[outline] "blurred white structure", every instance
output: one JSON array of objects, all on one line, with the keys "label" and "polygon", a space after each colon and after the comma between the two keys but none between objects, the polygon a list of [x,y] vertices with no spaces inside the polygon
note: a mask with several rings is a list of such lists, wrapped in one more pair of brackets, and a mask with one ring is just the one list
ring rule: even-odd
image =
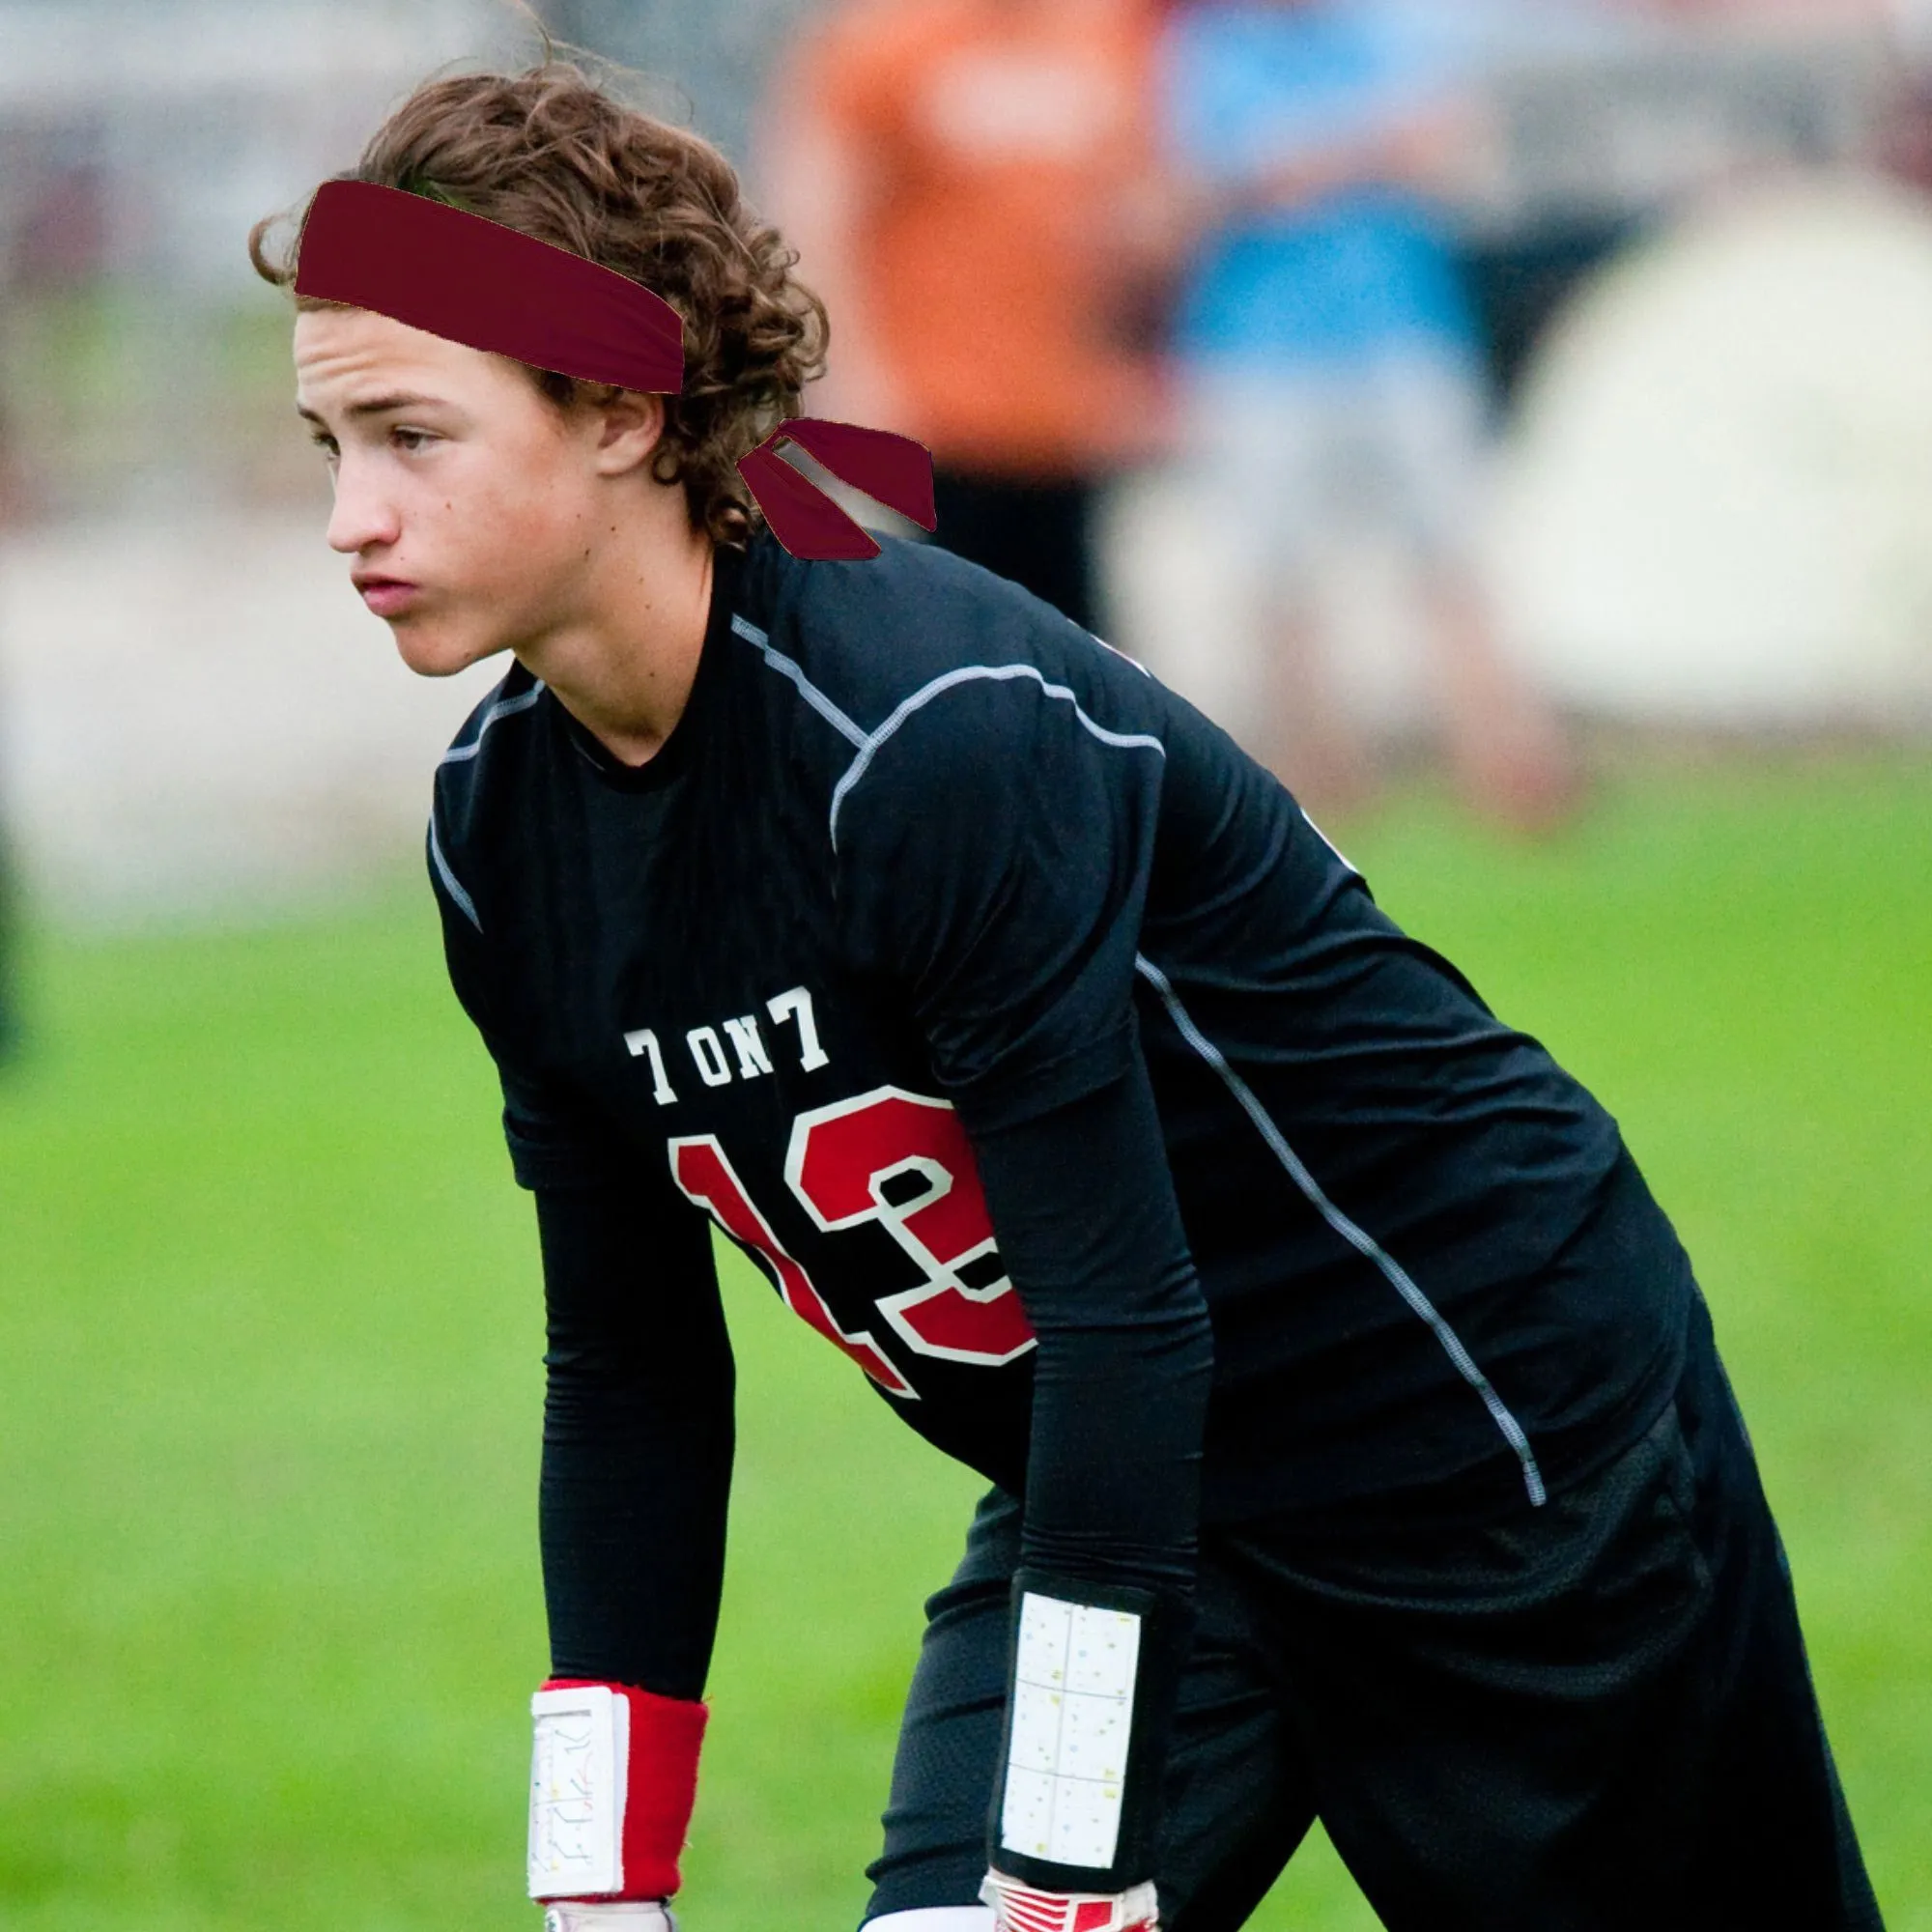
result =
[{"label": "blurred white structure", "polygon": [[1920,197],[1866,178],[1766,187],[1703,211],[1618,264],[1564,321],[1530,384],[1502,472],[1491,545],[1504,611],[1518,649],[1563,698],[1583,709],[1729,725],[1932,724],[1932,209]]}]

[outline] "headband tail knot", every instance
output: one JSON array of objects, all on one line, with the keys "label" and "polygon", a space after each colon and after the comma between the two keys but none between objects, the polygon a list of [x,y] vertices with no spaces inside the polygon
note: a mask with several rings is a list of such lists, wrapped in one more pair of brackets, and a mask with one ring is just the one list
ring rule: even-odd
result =
[{"label": "headband tail knot", "polygon": [[795,440],[835,475],[932,531],[936,526],[931,454],[924,444],[896,433],[821,418],[794,417],[782,422],[737,465],[776,538],[794,555],[818,560],[866,560],[879,555],[880,545],[816,484],[776,454],[779,443]]}]

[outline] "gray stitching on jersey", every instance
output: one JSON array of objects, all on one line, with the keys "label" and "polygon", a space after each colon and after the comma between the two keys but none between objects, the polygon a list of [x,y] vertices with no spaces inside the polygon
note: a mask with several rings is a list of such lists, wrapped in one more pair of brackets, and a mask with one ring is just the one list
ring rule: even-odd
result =
[{"label": "gray stitching on jersey", "polygon": [[1465,1350],[1458,1335],[1406,1270],[1328,1198],[1252,1092],[1209,1039],[1195,1025],[1164,974],[1143,955],[1136,955],[1137,970],[1153,985],[1184,1040],[1215,1070],[1299,1189],[1335,1232],[1378,1268],[1411,1309],[1429,1326],[1463,1378],[1479,1396],[1521,1464],[1524,1485],[1531,1504],[1541,1507],[1548,1493],[1526,1434]]},{"label": "gray stitching on jersey", "polygon": [[771,646],[766,633],[739,614],[733,613],[730,629],[753,644],[761,653],[770,667],[792,681],[806,701],[854,746],[863,746],[867,734],[811,682],[799,665]]},{"label": "gray stitching on jersey", "polygon": [[517,698],[505,700],[491,707],[482,717],[475,738],[466,744],[450,748],[438,762],[444,764],[473,758],[480,751],[484,735],[493,724],[503,718],[525,711],[535,704],[545,690],[544,684],[539,680],[529,692]]},{"label": "gray stitching on jersey", "polygon": [[1069,702],[1079,723],[1097,740],[1119,748],[1150,748],[1166,757],[1165,744],[1151,735],[1116,733],[1102,726],[1084,711],[1071,688],[1051,684],[1037,668],[1028,664],[998,667],[978,666],[961,668],[935,678],[903,700],[878,728],[862,739],[855,758],[833,791],[829,818],[829,832],[833,848],[837,849],[837,820],[844,798],[862,779],[877,752],[911,715],[949,690],[966,682],[980,680],[1007,681],[1029,677],[1037,681],[1047,696]]},{"label": "gray stitching on jersey", "polygon": [[1363,877],[1357,867],[1347,858],[1315,821],[1308,814],[1305,809],[1297,805],[1297,809],[1309,828],[1346,869],[1357,878]]},{"label": "gray stitching on jersey", "polygon": [[429,845],[433,862],[449,895],[479,933],[484,930],[472,900],[456,877],[442,853],[437,834],[434,808],[429,818]]},{"label": "gray stitching on jersey", "polygon": [[1152,681],[1152,674],[1141,662],[1090,630],[1087,634],[1104,650],[1127,664],[1145,677]]}]

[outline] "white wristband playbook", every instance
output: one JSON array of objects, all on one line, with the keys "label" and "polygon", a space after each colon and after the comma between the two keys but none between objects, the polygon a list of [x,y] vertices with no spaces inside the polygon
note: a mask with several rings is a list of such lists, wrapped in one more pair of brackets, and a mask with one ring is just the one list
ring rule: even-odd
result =
[{"label": "white wristband playbook", "polygon": [[1004,1849],[1062,1864],[1104,1869],[1115,1862],[1133,1719],[1142,1618],[1129,1611],[1068,1602],[1029,1590],[1022,1595],[1000,1836]]},{"label": "white wristband playbook", "polygon": [[533,1898],[564,1898],[623,1890],[623,1826],[628,1778],[629,1701],[605,1685],[540,1690],[532,1696],[533,1740],[528,1843],[528,1894]]}]

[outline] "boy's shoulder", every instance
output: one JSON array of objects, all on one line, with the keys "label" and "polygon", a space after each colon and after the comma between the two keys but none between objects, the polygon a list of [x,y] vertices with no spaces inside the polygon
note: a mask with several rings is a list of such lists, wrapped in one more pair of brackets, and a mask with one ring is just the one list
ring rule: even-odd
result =
[{"label": "boy's shoulder", "polygon": [[1118,683],[1146,689],[1142,700],[1159,689],[1139,666],[1025,587],[936,544],[878,532],[879,556],[850,563],[790,562],[784,592],[747,612],[763,631],[761,646],[769,658],[783,658],[865,736],[876,732],[907,703],[924,703],[945,690],[972,682],[1021,679],[1092,695]]}]

